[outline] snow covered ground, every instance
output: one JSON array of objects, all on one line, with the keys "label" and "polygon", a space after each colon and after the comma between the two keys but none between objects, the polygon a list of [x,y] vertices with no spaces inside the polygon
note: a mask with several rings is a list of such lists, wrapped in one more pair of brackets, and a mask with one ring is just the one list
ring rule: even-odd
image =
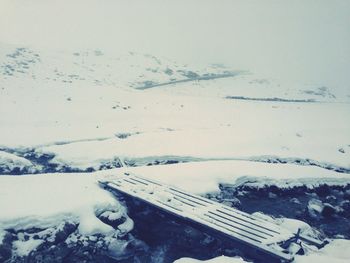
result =
[{"label": "snow covered ground", "polygon": [[[325,263],[329,262],[342,263],[347,263],[350,255],[347,249],[349,246],[349,240],[334,240],[333,242],[324,248],[319,251],[317,251],[308,255],[300,256],[297,257],[294,262],[296,263],[313,262]],[[196,263],[200,262],[213,263],[238,263],[249,262],[239,258],[221,256],[216,258],[204,261],[187,258],[180,259],[174,262],[177,263]]]},{"label": "snow covered ground", "polygon": [[[305,255],[298,255],[294,262],[346,262],[350,256],[346,250],[349,245],[350,187],[350,87],[343,74],[348,54],[340,44],[349,42],[341,33],[342,27],[328,23],[326,27],[316,26],[333,35],[321,43],[319,37],[328,34],[313,32],[314,40],[307,36],[303,41],[316,44],[333,41],[333,48],[320,46],[322,57],[315,46],[298,54],[289,44],[280,53],[283,64],[297,65],[299,75],[285,68],[285,75],[269,75],[264,71],[241,67],[239,55],[230,64],[216,63],[214,59],[202,58],[202,62],[182,60],[199,49],[210,51],[213,40],[203,43],[204,47],[193,41],[184,44],[197,47],[181,55],[184,48],[169,53],[168,57],[162,56],[167,39],[172,39],[173,31],[169,29],[156,34],[165,37],[152,42],[159,48],[152,48],[155,54],[147,52],[138,43],[150,44],[145,40],[128,44],[136,51],[119,48],[104,48],[97,44],[93,47],[80,44],[66,47],[63,40],[61,49],[51,43],[48,48],[32,41],[9,41],[19,29],[8,30],[4,23],[0,23],[4,38],[0,38],[0,262],[31,262],[50,259],[93,262],[105,260],[127,262],[131,260],[145,262],[197,262],[197,258],[215,258],[205,262],[247,262],[219,246],[212,252],[205,247],[205,241],[192,233],[177,242],[186,244],[189,239],[204,246],[180,253],[182,247],[171,238],[163,244],[146,242],[123,200],[100,187],[97,182],[128,172],[137,174],[202,195],[249,212],[264,212],[266,217],[287,227],[302,226],[319,236],[328,237],[331,242],[322,249],[307,248]],[[187,28],[217,40],[218,28],[210,28],[216,23],[209,23],[203,32],[196,26],[198,21],[210,21],[204,14],[197,22],[191,20],[198,8],[191,3],[185,11],[181,6],[173,6],[174,10],[190,12],[182,18],[188,22],[178,33]],[[9,6],[17,10],[13,16],[31,16],[34,12],[24,12],[18,1],[0,3],[0,21],[12,20],[2,11]],[[261,57],[253,60],[255,47],[248,52],[242,49],[243,60],[250,57],[254,65],[271,59],[271,65],[276,62],[279,51],[270,47],[272,58]],[[240,40],[222,39],[216,51],[219,57],[234,58],[227,50],[219,50],[221,45],[229,47]],[[236,23],[246,29],[237,31],[241,37],[249,34],[249,23]],[[76,4],[68,4],[67,22],[73,13]],[[258,41],[241,42],[267,44],[266,39],[257,33]],[[218,18],[218,22],[228,30],[234,25]],[[202,8],[212,16],[212,6],[204,2]],[[307,13],[297,14],[305,23],[312,14]],[[170,232],[182,236],[178,227],[171,225]],[[316,72],[312,78],[305,80],[303,73]],[[147,13],[132,10],[132,14],[142,17]],[[168,12],[159,12],[154,17],[167,17]],[[290,58],[299,54],[302,59],[297,63]],[[146,19],[152,29],[165,21],[153,24]],[[88,36],[95,36],[88,24]],[[332,33],[341,35],[341,41],[336,45],[337,36]],[[114,13],[104,7],[104,14]],[[178,26],[179,20],[176,15],[174,27]],[[63,25],[56,27],[58,36]],[[99,35],[102,26],[93,32]],[[43,42],[49,41],[49,37],[42,37]],[[303,23],[303,28],[310,28],[309,24]],[[25,29],[31,34],[34,27]]]},{"label": "snow covered ground", "polygon": [[[99,178],[130,171],[203,195],[220,191],[219,185],[224,184],[234,188],[242,185],[261,188],[275,186],[280,189],[304,186],[311,189],[323,185],[345,187],[350,184],[350,147],[349,143],[350,125],[346,120],[350,110],[349,97],[327,87],[286,83],[264,79],[250,72],[228,69],[222,66],[211,66],[199,68],[148,55],[129,53],[118,56],[110,55],[97,50],[93,51],[59,52],[1,45],[1,92],[0,169],[2,174],[23,174],[61,172],[56,174],[29,175],[24,177],[2,176],[0,193],[1,229],[3,240],[8,229],[16,232],[12,246],[12,257],[17,259],[46,244],[53,235],[34,237],[25,231],[33,228],[50,229],[51,233],[60,232],[68,222],[76,227],[66,235],[67,244],[75,235],[82,239],[98,234],[104,236],[102,242],[107,251],[124,251],[125,242],[115,245],[121,235],[132,232],[132,220],[127,215],[126,209],[110,194],[99,188],[96,182]],[[104,211],[108,217],[112,213],[117,221],[123,218],[117,225],[103,219]],[[112,168],[118,169],[89,174],[76,174],[63,172],[90,172]],[[324,254],[311,255],[316,258]]]},{"label": "snow covered ground", "polygon": [[[58,166],[68,166],[81,170],[92,169],[97,170],[104,163],[120,158],[134,162],[138,159],[160,159],[172,156],[179,158],[224,159],[242,159],[260,161],[275,161],[309,163],[334,170],[350,171],[350,149],[349,142],[350,124],[346,120],[350,107],[348,96],[333,95],[336,91],[316,86],[307,88],[301,84],[294,89],[282,83],[277,85],[257,79],[255,75],[243,73],[222,79],[195,80],[181,72],[192,72],[197,75],[210,74],[221,74],[222,69],[209,67],[203,70],[192,69],[189,65],[178,71],[176,65],[150,56],[128,54],[121,58],[109,59],[109,55],[99,55],[87,53],[86,60],[75,62],[77,56],[67,53],[43,54],[26,49],[11,49],[3,54],[2,66],[4,70],[1,80],[1,117],[0,143],[2,151],[25,157],[29,152],[38,158],[45,154],[51,156],[50,164]],[[154,78],[170,78],[162,67],[171,68],[177,75],[174,79],[186,78],[188,82],[176,84],[170,84],[145,90],[138,90],[133,86],[140,75],[145,82]],[[103,61],[117,72],[123,67],[132,68],[120,78],[111,74],[119,83],[111,84],[107,77],[93,74],[95,78],[106,80],[101,84],[90,80],[82,65],[90,64],[105,74]],[[10,64],[21,65],[34,58],[27,58],[28,53],[36,55],[41,59],[32,63],[39,64],[22,72],[18,69],[6,73]],[[49,78],[56,72],[50,68],[60,67],[67,71],[64,75],[77,74],[83,77],[69,81]],[[258,98],[270,98],[272,101],[226,98],[231,95]],[[33,164],[27,163],[18,166],[21,171],[25,167],[31,172]],[[157,73],[147,70],[149,64],[156,63]],[[292,101],[279,101],[274,98],[290,99]],[[141,73],[135,76],[135,65]],[[104,60],[97,62],[104,56],[108,57]],[[305,89],[315,91],[305,93]],[[293,102],[300,99],[306,102]],[[160,65],[153,61],[159,61]]]},{"label": "snow covered ground", "polygon": [[[118,248],[121,252],[125,242],[115,246],[110,245],[121,237],[133,230],[133,221],[127,215],[127,211],[112,195],[98,186],[98,180],[112,178],[125,172],[131,172],[200,194],[218,192],[218,185],[227,183],[241,185],[245,183],[263,188],[269,185],[273,185],[282,189],[304,185],[311,189],[323,184],[342,186],[350,184],[350,179],[347,174],[341,174],[313,166],[300,166],[292,164],[270,164],[245,161],[208,161],[203,162],[137,167],[126,167],[87,174],[46,174],[22,176],[1,176],[0,205],[1,214],[0,225],[3,239],[9,229],[16,232],[16,239],[13,244],[14,258],[27,255],[50,238],[54,240],[59,228],[63,228],[67,222],[78,225],[76,230],[66,236],[66,242],[78,235],[88,238],[96,234],[105,235],[104,241],[110,250]],[[117,227],[113,227],[101,219],[104,214],[114,220],[125,218]],[[41,229],[38,233],[50,231],[55,233],[48,237],[43,234],[37,234],[36,238],[25,232],[34,228]],[[310,251],[310,257],[330,256],[322,252]],[[291,226],[289,221],[285,221],[286,227]],[[300,256],[300,262],[304,262],[304,258]],[[329,255],[334,257],[339,255]]]}]

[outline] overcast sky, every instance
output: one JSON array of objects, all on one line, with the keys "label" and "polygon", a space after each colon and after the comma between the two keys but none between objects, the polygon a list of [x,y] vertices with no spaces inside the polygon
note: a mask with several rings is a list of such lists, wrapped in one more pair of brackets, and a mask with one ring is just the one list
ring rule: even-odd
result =
[{"label": "overcast sky", "polygon": [[332,85],[339,85],[350,90],[350,15],[350,1],[322,0],[295,1],[269,0],[246,1],[212,0],[139,0],[123,0],[0,0],[0,42],[24,46],[45,47],[65,49],[82,49],[89,48],[114,51],[129,50],[155,54],[177,59],[186,62],[215,63],[225,63],[234,67],[297,80],[322,82]]}]

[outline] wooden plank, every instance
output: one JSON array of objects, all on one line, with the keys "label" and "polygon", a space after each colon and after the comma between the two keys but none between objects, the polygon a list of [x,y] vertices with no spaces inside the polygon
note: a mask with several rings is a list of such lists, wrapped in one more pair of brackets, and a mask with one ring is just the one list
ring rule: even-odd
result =
[{"label": "wooden plank", "polygon": [[214,202],[208,199],[207,199],[197,196],[191,195],[193,194],[186,193],[180,190],[176,189],[172,187],[169,188],[169,189],[178,193],[180,193],[186,196],[190,197],[194,199],[199,200],[205,203],[211,204],[215,204]]},{"label": "wooden plank", "polygon": [[[258,239],[260,243],[261,243],[269,237],[267,237],[262,235],[251,229],[245,227],[234,222],[230,221],[227,220],[227,219],[213,215],[208,213],[209,214],[204,214],[204,216],[209,218],[215,221],[220,223],[220,225],[224,225],[224,226],[236,231],[239,231],[239,233],[244,233],[245,235],[249,235],[256,239]],[[212,222],[214,221],[209,221]]]},{"label": "wooden plank", "polygon": [[[198,197],[191,194],[188,194],[183,191],[172,188],[166,188],[162,187],[164,192],[172,194],[172,199],[178,201],[183,205],[185,205],[191,209],[195,208],[199,206],[207,207],[214,206],[212,211],[204,211],[210,213],[212,218],[222,217],[218,220],[225,220],[229,221],[233,224],[238,228],[247,228],[254,232],[255,235],[258,236],[262,234],[269,235],[270,237],[274,237],[281,233],[271,228],[271,224],[266,227],[267,223],[262,221],[257,224],[254,218],[249,215],[242,212],[236,209],[228,209],[219,204],[213,202],[209,205],[210,204],[204,204],[202,197]],[[148,183],[147,183],[139,177],[135,178],[130,176],[119,181],[119,187],[122,187],[122,181],[133,184],[139,188],[139,185],[144,186],[148,186]],[[232,214],[225,212],[227,210],[236,213]],[[265,233],[269,230],[270,234]],[[156,184],[156,186],[160,186],[160,184]],[[222,209],[226,209],[225,211],[221,210]],[[216,209],[219,206],[220,209]]]},{"label": "wooden plank", "polygon": [[207,205],[199,202],[195,200],[194,200],[191,198],[189,198],[185,196],[180,195],[176,193],[174,193],[170,191],[166,190],[166,192],[170,193],[177,197],[178,198],[185,200],[192,203],[193,205],[194,203],[197,207],[198,205],[200,206],[207,207]]},{"label": "wooden plank", "polygon": [[135,175],[135,177],[139,179],[140,180],[141,180],[151,183],[155,185],[161,186],[163,185],[156,182],[154,182],[154,181],[147,178],[143,178]]},{"label": "wooden plank", "polygon": [[[245,218],[240,217],[234,214],[230,214],[219,209],[216,209],[216,211],[222,214],[238,220],[248,224],[252,226],[254,226],[261,231],[265,230],[263,231],[271,232],[275,234],[279,234],[281,233],[268,227],[267,228],[265,222],[262,223],[264,224],[258,224],[253,221],[254,222],[245,219]],[[261,229],[263,230],[260,230]]]},{"label": "wooden plank", "polygon": [[140,181],[142,180],[138,180],[135,178],[129,178],[129,180],[131,180],[135,183],[139,183],[144,185],[148,185],[150,184]]},{"label": "wooden plank", "polygon": [[234,235],[239,237],[239,236],[247,238],[259,243],[262,243],[262,239],[266,239],[266,238],[259,236],[251,232],[243,230],[243,229],[219,219],[213,217],[209,215],[205,214],[209,219],[213,219],[211,220],[204,220],[208,222],[208,223],[213,224],[230,232],[236,234]]},{"label": "wooden plank", "polygon": [[270,233],[266,232],[268,231],[263,231],[259,228],[254,225],[248,224],[239,220],[232,220],[232,219],[214,212],[210,211],[208,211],[209,214],[214,217],[224,219],[229,222],[232,223],[242,226],[242,227],[250,229],[252,231],[256,232],[265,236],[273,237],[274,235]]},{"label": "wooden plank", "polygon": [[267,221],[251,215],[243,212],[237,209],[226,206],[221,206],[220,208],[228,211],[237,216],[242,216],[240,217],[245,218],[248,220],[252,223],[256,224],[260,224],[261,226],[271,230],[272,231],[276,231],[274,232],[280,233],[281,228],[278,226],[272,223]]}]

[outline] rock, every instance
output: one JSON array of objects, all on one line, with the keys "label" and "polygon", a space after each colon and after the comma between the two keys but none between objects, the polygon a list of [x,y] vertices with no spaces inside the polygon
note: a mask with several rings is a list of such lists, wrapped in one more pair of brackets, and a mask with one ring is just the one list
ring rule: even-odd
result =
[{"label": "rock", "polygon": [[296,198],[292,198],[291,197],[290,202],[297,204],[301,204],[299,200]]},{"label": "rock", "polygon": [[315,191],[316,192],[318,196],[323,197],[324,197],[330,194],[330,187],[327,185],[322,185],[318,187]]},{"label": "rock", "polygon": [[64,258],[66,258],[68,254],[69,256],[70,251],[67,247],[66,245],[62,244],[63,245],[56,246],[52,246],[48,249],[43,250],[37,254],[43,256],[43,262],[62,262]]},{"label": "rock", "polygon": [[324,218],[329,218],[335,215],[337,211],[335,207],[328,203],[324,203],[324,206],[322,210],[322,216],[326,217]]},{"label": "rock", "polygon": [[11,258],[12,254],[12,246],[13,236],[8,232],[7,231],[5,235],[3,238],[2,243],[0,243],[0,262],[4,262],[10,258]]},{"label": "rock", "polygon": [[344,199],[349,200],[350,200],[350,188],[348,191],[347,189],[344,193]]},{"label": "rock", "polygon": [[298,219],[304,219],[304,213],[301,211],[297,210],[295,213],[295,217]]},{"label": "rock", "polygon": [[56,244],[62,242],[66,240],[68,236],[72,233],[77,229],[78,225],[70,222],[65,222],[63,226],[63,227],[57,229],[57,231],[55,237],[55,241],[54,241]]},{"label": "rock", "polygon": [[102,214],[98,215],[98,218],[103,222],[113,227],[113,228],[117,228],[120,225],[124,223],[127,219],[123,211],[119,210],[117,211],[104,211]]},{"label": "rock", "polygon": [[146,243],[140,240],[136,239],[132,239],[129,243],[128,241],[126,248],[127,250],[132,252],[133,254],[136,251],[145,251],[149,248],[148,247]]},{"label": "rock", "polygon": [[97,237],[95,236],[89,236],[89,240],[93,242],[96,242],[97,241]]},{"label": "rock", "polygon": [[343,209],[343,213],[345,213],[345,215],[350,215],[350,202],[349,200],[345,200],[340,203],[340,207]]},{"label": "rock", "polygon": [[128,242],[123,240],[113,239],[108,246],[108,254],[112,257],[116,259],[118,259],[121,257],[125,256],[126,250],[126,248],[128,244]]},{"label": "rock", "polygon": [[310,196],[317,199],[319,196],[318,197],[317,193],[313,192],[309,194]]},{"label": "rock", "polygon": [[332,189],[331,192],[332,195],[338,197],[342,197],[344,195],[343,191],[342,191],[338,189]]},{"label": "rock", "polygon": [[268,198],[272,199],[276,199],[277,197],[278,196],[274,193],[270,192],[268,194]]},{"label": "rock", "polygon": [[323,205],[321,201],[317,199],[312,199],[308,202],[307,211],[310,217],[315,218],[313,219],[318,219],[323,210]]},{"label": "rock", "polygon": [[334,195],[330,195],[326,197],[326,201],[331,204],[334,205],[336,204],[337,200],[337,199]]}]

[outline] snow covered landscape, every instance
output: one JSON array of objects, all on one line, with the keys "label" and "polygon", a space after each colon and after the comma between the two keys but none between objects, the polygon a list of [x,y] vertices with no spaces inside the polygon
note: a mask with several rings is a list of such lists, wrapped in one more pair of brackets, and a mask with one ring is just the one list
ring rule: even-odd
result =
[{"label": "snow covered landscape", "polygon": [[[148,3],[115,1],[44,1],[0,0],[0,262],[229,262],[263,262],[238,249],[234,245],[172,218],[157,210],[104,189],[99,183],[125,174],[134,174],[172,186],[254,215],[294,232],[300,232],[327,243],[322,249],[306,244],[292,262],[349,262],[350,230],[350,81],[348,73],[350,62],[349,4],[345,1],[285,2],[286,6],[275,1],[244,3],[240,1],[187,1],[152,1]],[[65,14],[65,20],[57,17],[56,11]],[[280,24],[271,23],[271,17],[279,19]]]}]

